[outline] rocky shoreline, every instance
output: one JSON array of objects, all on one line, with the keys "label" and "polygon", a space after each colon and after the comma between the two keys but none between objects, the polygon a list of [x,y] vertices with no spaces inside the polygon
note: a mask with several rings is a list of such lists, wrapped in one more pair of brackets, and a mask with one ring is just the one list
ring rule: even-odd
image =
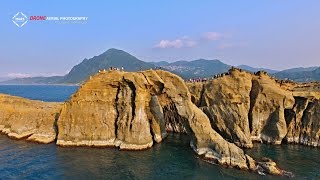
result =
[{"label": "rocky shoreline", "polygon": [[320,132],[320,91],[318,83],[300,84],[288,81],[279,81],[262,72],[253,74],[232,67],[226,75],[205,82],[193,83],[186,83],[179,77],[164,70],[151,70],[138,72],[104,71],[90,77],[66,103],[50,103],[32,100],[0,94],[0,132],[17,139],[25,138],[29,141],[44,143],[56,142],[59,146],[93,146],[102,147],[111,146],[126,150],[142,150],[152,147],[154,143],[159,143],[165,139],[168,131],[189,134],[191,141],[189,146],[202,158],[225,166],[254,171],[264,172],[276,175],[283,175],[287,173],[277,167],[276,163],[271,160],[263,159],[259,161],[253,159],[242,150],[242,148],[251,148],[254,141],[275,144],[280,144],[284,141],[290,143],[296,143],[313,146],[320,146],[319,136]]}]

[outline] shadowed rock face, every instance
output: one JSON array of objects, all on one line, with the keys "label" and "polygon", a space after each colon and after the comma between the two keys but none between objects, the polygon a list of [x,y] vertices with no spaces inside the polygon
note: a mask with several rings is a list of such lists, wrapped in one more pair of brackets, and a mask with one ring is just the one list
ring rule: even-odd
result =
[{"label": "shadowed rock face", "polygon": [[248,148],[252,147],[252,141],[262,141],[266,143],[281,144],[282,140],[308,145],[319,146],[319,136],[320,130],[319,125],[320,121],[319,116],[319,102],[320,92],[318,83],[298,84],[291,82],[279,81],[272,78],[265,73],[261,73],[251,74],[238,69],[231,69],[226,75],[204,83],[187,83],[188,87],[192,95],[192,101],[206,113],[210,120],[212,128],[218,132],[227,140],[234,143],[240,147],[244,147]]},{"label": "shadowed rock face", "polygon": [[36,142],[44,143],[48,143],[53,142],[56,138],[56,130],[57,130],[55,126],[57,118],[58,118],[62,103],[50,103],[25,99],[23,98],[0,94],[0,132],[6,134],[10,137],[18,139],[26,138],[28,140]]},{"label": "shadowed rock face", "polygon": [[252,84],[252,88],[250,94],[251,101],[250,102],[250,106],[249,119],[252,139],[254,140],[263,141],[268,143],[281,144],[282,140],[285,136],[287,132],[287,128],[284,115],[284,110],[292,108],[294,104],[294,100],[292,92],[286,90],[280,87],[280,86],[275,80],[264,74],[262,74],[257,76],[253,76]]},{"label": "shadowed rock face", "polygon": [[288,132],[285,140],[290,143],[298,143],[311,146],[320,146],[320,142],[319,138],[320,134],[320,104],[319,100],[314,99],[310,98],[296,97],[296,103],[294,108],[286,111],[286,119],[288,126]]}]

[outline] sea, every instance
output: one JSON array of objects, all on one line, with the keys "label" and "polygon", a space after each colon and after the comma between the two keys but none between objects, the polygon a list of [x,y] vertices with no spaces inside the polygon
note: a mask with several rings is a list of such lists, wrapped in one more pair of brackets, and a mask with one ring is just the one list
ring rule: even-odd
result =
[{"label": "sea", "polygon": [[[256,173],[229,168],[225,168],[218,165],[208,163],[199,158],[192,150],[189,145],[190,138],[184,134],[171,133],[163,142],[143,151],[120,151],[116,148],[63,147],[56,146],[54,143],[48,144],[40,144],[11,139],[4,135],[0,135],[0,179],[163,179],[167,180],[174,179],[282,179],[288,179],[288,177],[281,177],[266,175],[260,175]],[[268,157],[276,161],[282,169],[292,172],[295,176],[291,179],[320,179],[320,148],[315,148],[298,145],[275,145],[255,144],[253,149],[245,150],[245,152],[255,158]],[[33,85],[0,85],[0,93],[4,93],[31,99],[53,102],[63,102],[69,99],[72,94],[77,91],[78,86]]]}]

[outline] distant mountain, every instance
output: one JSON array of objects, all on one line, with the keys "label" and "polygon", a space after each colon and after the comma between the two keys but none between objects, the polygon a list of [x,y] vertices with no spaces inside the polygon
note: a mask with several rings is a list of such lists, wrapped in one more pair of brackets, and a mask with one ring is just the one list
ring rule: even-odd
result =
[{"label": "distant mountain", "polygon": [[188,61],[178,61],[171,63],[167,63],[161,62],[162,65],[159,65],[163,68],[179,75],[182,77],[187,79],[192,78],[197,78],[197,77],[201,78],[208,77],[212,76],[216,74],[225,72],[232,66],[225,64],[218,60],[212,60],[198,59],[200,60]]},{"label": "distant mountain", "polygon": [[4,77],[0,77],[0,83],[2,81],[6,81],[11,79],[13,78]]},{"label": "distant mountain", "polygon": [[[217,60],[209,60],[201,59],[190,61],[184,61],[168,62],[164,61],[156,62],[144,62],[124,51],[116,49],[110,49],[99,55],[89,59],[85,59],[80,63],[72,68],[72,69],[66,76],[40,77],[24,78],[14,79],[1,82],[0,84],[78,84],[86,80],[91,75],[95,74],[102,69],[108,69],[111,67],[123,68],[127,71],[136,71],[159,67],[172,72],[186,79],[193,78],[198,78],[211,77],[216,74],[225,72],[232,66]],[[283,79],[288,78],[297,81],[309,81],[320,80],[320,69],[316,67],[304,68],[294,68],[278,72],[274,70],[262,68],[255,68],[245,65],[238,66],[238,67],[248,71],[255,72],[261,70],[263,70],[279,78]]]},{"label": "distant mountain", "polygon": [[6,81],[0,83],[1,84],[77,84],[82,82],[86,80],[90,75],[94,75],[100,70],[104,69],[108,69],[111,67],[115,67],[119,68],[123,67],[127,71],[135,71],[144,70],[157,67],[154,64],[148,63],[140,60],[126,52],[121,50],[114,49],[112,48],[101,54],[90,59],[85,59],[80,63],[72,68],[70,72],[66,76],[43,77],[19,78]]},{"label": "distant mountain", "polygon": [[281,73],[293,73],[298,72],[309,71],[313,71],[317,69],[318,68],[319,68],[318,66],[314,66],[312,67],[305,67],[307,68],[301,67],[288,69],[278,72]]},{"label": "distant mountain", "polygon": [[155,66],[155,65],[142,61],[124,51],[115,49],[110,49],[98,56],[94,56],[93,58],[84,60],[79,64],[73,67],[71,71],[59,82],[62,83],[77,83],[81,82],[85,80],[91,75],[96,74],[99,70],[104,69],[108,69],[111,67],[115,67],[119,68],[123,67],[126,71],[136,71],[148,69],[156,67]]},{"label": "distant mountain", "polygon": [[[316,81],[320,81],[320,67],[317,68],[313,70],[312,71],[313,67],[309,68],[297,68],[281,71],[274,74],[274,76],[280,79],[289,79],[295,81],[301,82]],[[305,70],[302,70],[303,69]]]},{"label": "distant mountain", "polygon": [[59,80],[60,82],[63,78],[63,76],[54,76],[50,77],[35,77],[21,78],[17,78],[1,82],[0,83],[1,84],[59,84]]},{"label": "distant mountain", "polygon": [[246,65],[241,65],[236,67],[249,71],[250,72],[264,71],[270,74],[272,74],[278,72],[277,70],[268,69],[264,68],[256,68]]},{"label": "distant mountain", "polygon": [[169,62],[163,61],[160,61],[156,62],[149,62],[157,66],[166,66],[170,64]]}]

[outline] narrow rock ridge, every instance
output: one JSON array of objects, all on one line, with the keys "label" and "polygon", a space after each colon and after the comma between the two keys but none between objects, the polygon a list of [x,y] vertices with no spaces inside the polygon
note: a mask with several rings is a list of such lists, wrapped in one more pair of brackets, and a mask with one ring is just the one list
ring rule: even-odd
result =
[{"label": "narrow rock ridge", "polygon": [[253,74],[236,68],[232,68],[225,75],[203,83],[186,83],[192,95],[192,102],[198,105],[209,118],[213,129],[217,131],[227,140],[234,143],[240,147],[251,148],[253,141],[275,144],[280,144],[284,141],[290,143],[297,143],[312,146],[319,146],[320,126],[319,110],[320,94],[320,83],[304,83],[300,84],[289,81],[277,80],[270,76],[264,72],[258,72]]}]

